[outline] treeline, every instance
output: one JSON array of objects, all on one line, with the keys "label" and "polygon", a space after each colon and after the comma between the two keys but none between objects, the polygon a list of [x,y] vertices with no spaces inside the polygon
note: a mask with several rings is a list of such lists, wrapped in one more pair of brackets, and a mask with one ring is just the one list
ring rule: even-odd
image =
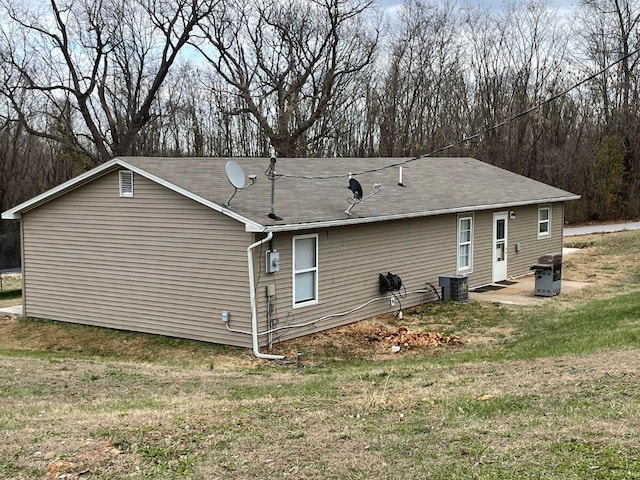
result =
[{"label": "treeline", "polygon": [[582,201],[568,204],[567,221],[580,221],[640,217],[640,114],[638,64],[640,0],[581,0],[574,12],[560,12],[543,0],[507,2],[497,11],[458,2],[408,0],[388,19],[373,0],[52,0],[43,4],[0,0],[2,18],[0,46],[0,117],[0,211],[117,155],[208,156],[267,156],[271,146],[283,157],[344,157],[440,155],[471,156],[582,195]]}]

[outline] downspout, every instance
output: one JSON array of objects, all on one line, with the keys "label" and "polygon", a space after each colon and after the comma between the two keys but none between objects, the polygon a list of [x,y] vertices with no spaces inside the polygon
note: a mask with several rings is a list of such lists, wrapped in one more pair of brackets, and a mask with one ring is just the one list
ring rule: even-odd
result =
[{"label": "downspout", "polygon": [[248,246],[247,251],[250,293],[251,309],[251,326],[253,350],[254,356],[261,359],[278,360],[286,358],[282,355],[278,355],[264,354],[259,351],[258,333],[257,304],[254,279],[254,272],[253,249],[269,241],[273,238],[273,232],[269,231],[266,237]]}]

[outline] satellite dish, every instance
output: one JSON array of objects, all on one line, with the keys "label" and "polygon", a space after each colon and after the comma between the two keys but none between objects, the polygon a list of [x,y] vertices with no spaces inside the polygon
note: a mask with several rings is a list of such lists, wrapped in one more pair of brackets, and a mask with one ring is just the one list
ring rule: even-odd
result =
[{"label": "satellite dish", "polygon": [[354,178],[349,178],[349,184],[348,188],[352,191],[353,195],[353,199],[350,199],[351,205],[344,212],[349,216],[351,215],[351,211],[356,204],[360,203],[363,197],[363,190],[361,184]]},{"label": "satellite dish", "polygon": [[350,178],[348,187],[353,193],[353,199],[349,199],[350,205],[344,213],[349,217],[354,206],[366,200],[379,192],[381,188],[381,184],[377,183],[373,184],[374,191],[366,197],[364,197],[363,189],[360,183],[354,178]]},{"label": "satellite dish", "polygon": [[359,200],[363,198],[363,190],[361,185],[356,179],[352,178],[349,179],[349,184],[348,188],[352,191],[355,199]]},{"label": "satellite dish", "polygon": [[237,162],[233,161],[228,161],[225,166],[225,171],[228,179],[234,188],[238,189],[242,189],[245,185],[245,176],[244,172],[241,167]]},{"label": "satellite dish", "polygon": [[228,179],[232,186],[234,187],[234,191],[230,198],[225,202],[225,206],[229,207],[231,201],[239,189],[242,189],[245,185],[245,176],[244,172],[238,163],[234,161],[228,161],[225,166],[225,171]]}]

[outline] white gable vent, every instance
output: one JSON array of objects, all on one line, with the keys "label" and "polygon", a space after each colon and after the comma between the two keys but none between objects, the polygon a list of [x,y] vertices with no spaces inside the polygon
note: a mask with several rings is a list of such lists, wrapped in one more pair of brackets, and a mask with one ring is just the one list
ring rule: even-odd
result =
[{"label": "white gable vent", "polygon": [[119,188],[121,197],[133,197],[133,172],[128,170],[123,170],[119,172]]}]

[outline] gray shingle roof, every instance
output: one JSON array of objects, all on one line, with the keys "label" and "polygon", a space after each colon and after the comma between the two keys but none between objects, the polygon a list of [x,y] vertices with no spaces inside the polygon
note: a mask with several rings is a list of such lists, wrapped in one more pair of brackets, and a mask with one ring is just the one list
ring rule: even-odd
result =
[{"label": "gray shingle roof", "polygon": [[[269,218],[271,195],[271,183],[264,174],[269,165],[269,158],[234,158],[247,175],[256,175],[256,184],[248,185],[236,194],[228,208],[236,215],[273,230],[284,230],[347,223],[356,223],[494,208],[506,208],[519,205],[574,200],[579,196],[471,158],[432,158],[428,157],[407,163],[403,169],[403,186],[398,186],[398,167],[372,171],[385,166],[400,163],[408,159],[397,158],[281,159],[277,159],[276,172],[283,175],[276,180],[275,195],[275,212],[283,221],[275,221]],[[121,157],[115,161],[131,166],[214,204],[223,205],[234,192],[225,174],[225,165],[229,158],[185,158]],[[373,183],[381,183],[381,191],[353,207],[350,218],[345,213],[352,195],[348,187],[348,172],[353,172],[363,187],[365,197],[373,192]],[[316,178],[292,178],[296,176]],[[340,178],[317,178],[327,176]]]}]

